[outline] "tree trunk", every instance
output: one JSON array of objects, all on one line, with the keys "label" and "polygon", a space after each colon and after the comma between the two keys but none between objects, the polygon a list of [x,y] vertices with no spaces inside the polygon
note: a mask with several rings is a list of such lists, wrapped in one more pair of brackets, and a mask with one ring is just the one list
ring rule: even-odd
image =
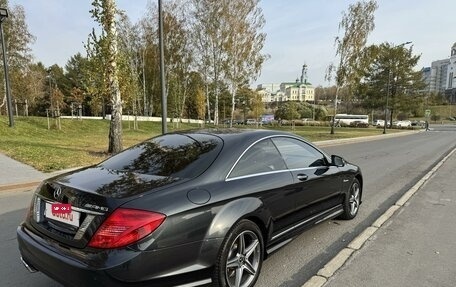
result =
[{"label": "tree trunk", "polygon": [[104,26],[104,28],[107,32],[108,41],[109,45],[108,50],[109,51],[107,72],[108,82],[112,108],[109,137],[109,144],[108,153],[119,153],[122,149],[122,104],[120,91],[117,72],[117,46],[116,33],[115,14],[116,12],[114,0],[106,0],[105,10],[106,16]]},{"label": "tree trunk", "polygon": [[207,82],[207,78],[206,80],[205,89],[205,94],[207,105],[207,117],[209,124],[211,120],[210,107],[209,90],[209,86]]},{"label": "tree trunk", "polygon": [[235,107],[235,98],[237,90],[236,88],[236,84],[234,83],[232,83],[232,100],[231,105],[232,103],[231,113],[230,128],[234,127],[233,126],[233,122]]}]

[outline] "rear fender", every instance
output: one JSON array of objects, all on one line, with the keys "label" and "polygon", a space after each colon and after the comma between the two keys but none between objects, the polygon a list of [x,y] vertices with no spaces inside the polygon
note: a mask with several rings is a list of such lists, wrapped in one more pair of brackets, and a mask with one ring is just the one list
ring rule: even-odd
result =
[{"label": "rear fender", "polygon": [[266,225],[267,223],[267,212],[264,210],[262,201],[257,198],[242,198],[234,201],[230,202],[225,205],[221,207],[221,209],[214,218],[207,233],[206,238],[224,238],[228,232],[233,226],[236,222],[245,217],[254,216],[258,218]]}]

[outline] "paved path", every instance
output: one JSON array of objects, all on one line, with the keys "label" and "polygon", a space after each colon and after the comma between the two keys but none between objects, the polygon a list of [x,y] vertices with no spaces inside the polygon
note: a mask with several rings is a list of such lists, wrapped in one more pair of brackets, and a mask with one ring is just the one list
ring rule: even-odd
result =
[{"label": "paved path", "polygon": [[17,184],[33,182],[37,182],[42,180],[50,176],[50,175],[41,172],[28,165],[24,164],[13,159],[0,153],[0,186],[5,185]]},{"label": "paved path", "polygon": [[437,172],[410,200],[407,204],[403,207],[372,236],[359,251],[354,252],[348,261],[327,282],[323,287],[335,287],[378,286],[387,287],[391,286],[412,287],[452,287],[456,286],[456,179],[455,175],[456,165],[456,153],[453,153]]}]

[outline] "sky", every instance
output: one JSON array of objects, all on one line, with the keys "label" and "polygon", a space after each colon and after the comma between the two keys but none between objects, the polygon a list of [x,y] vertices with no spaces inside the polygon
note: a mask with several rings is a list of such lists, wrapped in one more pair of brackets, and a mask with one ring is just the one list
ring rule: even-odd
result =
[{"label": "sky", "polygon": [[[251,83],[252,87],[262,83],[276,83],[294,81],[300,76],[303,63],[308,66],[308,81],[315,85],[329,85],[324,79],[326,67],[332,62],[336,63],[334,40],[339,34],[338,27],[343,11],[347,11],[349,5],[357,1],[350,0],[260,0],[260,6],[263,10],[266,22],[263,30],[267,35],[263,52],[270,55],[270,59],[264,64],[259,78]],[[422,56],[416,69],[430,66],[432,61],[449,58],[451,46],[456,42],[456,19],[454,15],[456,8],[456,0],[376,0],[379,6],[375,13],[375,30],[369,35],[368,44],[379,44],[385,42],[397,45],[411,40],[413,47],[413,52]],[[91,0],[10,0],[10,5],[20,4],[24,7],[29,31],[37,38],[32,48],[35,59],[47,66],[57,64],[64,67],[69,58],[78,52],[85,53],[83,44],[96,23],[90,18]],[[133,22],[144,15],[148,0],[116,0],[119,9],[124,10]]]}]

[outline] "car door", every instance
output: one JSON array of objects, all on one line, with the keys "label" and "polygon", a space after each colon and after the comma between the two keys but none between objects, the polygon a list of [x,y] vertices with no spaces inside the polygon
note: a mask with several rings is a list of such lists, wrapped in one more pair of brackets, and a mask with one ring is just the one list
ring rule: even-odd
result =
[{"label": "car door", "polygon": [[271,215],[275,229],[279,229],[289,224],[291,216],[294,210],[294,204],[297,194],[293,192],[292,186],[294,183],[293,177],[287,168],[283,159],[270,138],[259,141],[246,150],[233,167],[227,178],[226,192],[249,190],[248,196],[254,196],[260,198],[264,204],[265,208]]},{"label": "car door", "polygon": [[333,207],[341,202],[341,178],[339,174],[339,168],[335,166],[331,166],[324,155],[318,150],[309,144],[296,138],[288,137],[277,137],[272,139],[282,156],[288,168],[291,172],[293,176],[293,189],[295,194],[295,208],[300,219],[308,217]]}]

